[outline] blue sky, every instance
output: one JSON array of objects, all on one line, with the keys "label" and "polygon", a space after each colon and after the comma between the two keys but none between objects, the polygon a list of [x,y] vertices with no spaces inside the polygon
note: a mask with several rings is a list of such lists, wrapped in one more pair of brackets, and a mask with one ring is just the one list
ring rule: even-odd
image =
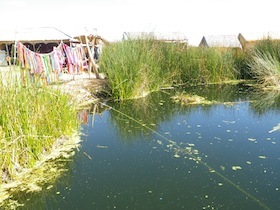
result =
[{"label": "blue sky", "polygon": [[123,31],[142,31],[171,32],[179,32],[185,34],[191,43],[195,44],[200,41],[203,35],[232,35],[241,32],[261,32],[278,31],[280,16],[277,0],[257,0],[253,1],[249,0],[151,0],[82,0],[75,1],[67,0],[0,0],[1,16],[5,21],[1,20],[2,30],[6,27],[24,27],[51,26],[60,28],[71,34],[79,32],[90,31],[96,28],[99,34],[110,40],[120,39]]}]

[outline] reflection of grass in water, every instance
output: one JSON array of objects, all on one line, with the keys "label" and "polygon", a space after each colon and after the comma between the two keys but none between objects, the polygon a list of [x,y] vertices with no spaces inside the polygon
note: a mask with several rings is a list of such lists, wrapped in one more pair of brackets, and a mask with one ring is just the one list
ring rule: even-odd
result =
[{"label": "reflection of grass in water", "polygon": [[[187,115],[196,109],[201,109],[207,112],[211,110],[211,104],[219,104],[227,106],[233,105],[234,103],[228,101],[236,101],[240,102],[240,97],[235,93],[242,91],[247,88],[242,85],[227,85],[223,86],[217,85],[210,85],[206,88],[201,86],[191,87],[179,93],[180,89],[171,89],[153,93],[144,98],[132,100],[127,100],[120,103],[113,103],[113,106],[122,113],[125,113],[141,122],[141,123],[156,129],[161,122],[170,121],[174,117],[174,113],[178,114]],[[147,130],[135,122],[114,111],[111,111],[110,116],[110,122],[117,124],[117,131],[121,133],[125,140],[135,139],[139,136],[146,138],[150,136],[151,131]],[[183,100],[183,106],[181,104],[180,98],[188,100],[188,97],[185,97],[186,92],[195,97],[191,98],[195,102],[191,106]],[[247,98],[246,91],[242,97]],[[174,100],[178,100],[180,103],[174,103]],[[214,101],[216,97],[218,101]],[[196,95],[198,92],[200,96]]]},{"label": "reflection of grass in water", "polygon": [[[130,100],[120,103],[114,103],[114,107],[122,113],[126,113],[130,116],[134,116],[141,123],[154,128],[161,122],[166,120],[170,120],[173,115],[172,109],[174,105],[171,102],[170,95],[164,95],[165,97],[159,100],[160,95],[157,93],[153,94],[141,99]],[[145,138],[149,137],[151,132],[132,120],[131,120],[119,113],[112,111],[110,115],[110,122],[117,123],[117,127],[119,132],[128,139],[135,139],[138,135]]]},{"label": "reflection of grass in water", "polygon": [[271,110],[273,109],[277,111],[279,110],[280,104],[280,91],[278,90],[274,91],[259,91],[255,94],[254,98],[255,98],[254,102],[250,105],[255,112],[261,115],[261,114],[266,112],[267,110]]},{"label": "reflection of grass in water", "polygon": [[[237,103],[241,103],[239,102],[233,102],[229,101],[227,102],[215,101],[211,101],[207,100],[203,97],[197,95],[193,95],[187,94],[183,92],[184,93],[177,93],[175,96],[171,97],[175,103],[179,103],[180,105],[187,106],[198,105],[202,106],[203,111],[204,110],[207,110],[207,106],[203,106],[206,105],[222,104],[229,107],[230,106],[232,106]],[[210,106],[209,107],[210,109]]]},{"label": "reflection of grass in water", "polygon": [[134,115],[141,123],[141,125],[140,125],[134,121],[133,121],[119,113],[113,112],[110,116],[111,120],[109,121],[117,123],[118,130],[122,133],[122,136],[124,136],[128,139],[132,139],[129,137],[133,137],[134,139],[138,136],[144,139],[150,135],[149,130],[145,129],[142,125],[147,125],[151,126],[152,125],[156,126],[156,123],[153,117],[146,117],[149,116],[153,116],[151,113],[155,111],[150,107],[150,97],[146,97],[140,100],[126,101],[126,103],[125,104],[121,103],[116,104],[117,107],[118,105],[118,110],[122,110],[123,113],[125,110],[128,115]]},{"label": "reflection of grass in water", "polygon": [[[209,171],[214,173],[223,179],[223,180],[231,185],[251,199],[257,203],[265,209],[271,209],[263,203],[258,199],[249,193],[238,185],[233,182],[207,164],[206,162],[202,161],[201,157],[197,157],[196,155],[198,154],[198,150],[193,149],[193,148],[194,147],[190,146],[184,148],[180,145],[170,139],[167,138],[153,129],[149,126],[130,116],[108,105],[104,104],[102,105],[106,106],[119,114],[133,121],[148,130],[157,135],[166,141],[167,145],[167,147],[171,148],[175,153],[174,156],[176,158],[180,158],[180,154],[184,154],[188,155],[195,161],[205,166]],[[161,145],[163,144],[162,142],[158,140],[157,143]]]},{"label": "reflection of grass in water", "polygon": [[[233,101],[238,101],[241,99],[246,99],[250,96],[252,88],[253,90],[252,84],[251,86],[252,81],[248,82],[242,82],[226,84],[220,84],[202,85],[190,86],[186,88],[182,87],[184,88],[179,89],[180,92],[198,95],[205,98],[210,101],[214,101],[213,100],[222,102]],[[242,94],[239,93],[242,92]]]}]

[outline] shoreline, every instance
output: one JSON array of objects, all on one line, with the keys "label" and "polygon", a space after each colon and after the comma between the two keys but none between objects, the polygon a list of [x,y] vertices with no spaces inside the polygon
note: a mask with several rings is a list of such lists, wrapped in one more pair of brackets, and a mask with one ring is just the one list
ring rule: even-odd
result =
[{"label": "shoreline", "polygon": [[[55,182],[67,169],[57,163],[58,160],[65,159],[65,162],[75,155],[75,150],[80,147],[81,137],[82,133],[78,130],[73,132],[73,135],[69,136],[63,136],[57,139],[53,145],[50,153],[42,155],[32,168],[20,168],[19,171],[14,174],[12,180],[7,181],[7,183],[2,183],[0,187],[0,207],[14,208],[21,205],[17,200],[13,200],[13,195],[22,192],[35,192],[44,190],[43,186],[48,184],[47,190],[52,188],[52,182]],[[49,87],[59,90],[63,93],[70,95],[71,99],[69,102],[77,104],[77,110],[79,110],[87,107],[99,99],[94,95],[101,91],[102,91],[105,83],[103,79],[96,79],[93,73],[89,74],[83,71],[81,74],[75,75],[64,74],[60,75],[59,81],[53,84],[50,84]]]}]

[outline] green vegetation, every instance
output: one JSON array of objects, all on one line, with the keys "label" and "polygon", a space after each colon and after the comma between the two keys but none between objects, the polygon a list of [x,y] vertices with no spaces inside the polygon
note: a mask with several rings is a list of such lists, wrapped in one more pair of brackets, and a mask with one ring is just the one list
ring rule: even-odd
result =
[{"label": "green vegetation", "polygon": [[182,105],[198,105],[196,104],[203,105],[209,105],[214,103],[216,102],[209,101],[207,100],[203,97],[197,95],[193,95],[182,92],[183,93],[178,93],[174,96],[171,97],[176,103],[180,103]]},{"label": "green vegetation", "polygon": [[227,49],[205,48],[197,48],[193,47],[188,49],[188,54],[184,58],[186,63],[185,67],[181,69],[181,76],[184,82],[186,83],[195,84],[193,85],[204,83],[202,84],[222,82],[230,80],[234,80],[238,79],[239,73],[236,71],[234,63],[234,56],[236,52],[235,50]]},{"label": "green vegetation", "polygon": [[37,160],[40,160],[42,156],[50,153],[59,138],[72,135],[78,129],[78,119],[76,113],[75,105],[69,103],[70,99],[65,95],[58,91],[42,85],[26,80],[24,86],[18,71],[11,71],[14,73],[8,72],[0,72],[0,145],[1,151],[0,155],[1,175],[0,184],[12,180],[15,174],[33,166]]},{"label": "green vegetation", "polygon": [[[167,43],[158,41],[152,38],[128,40],[111,44],[104,49],[100,62],[100,68],[107,74],[109,86],[113,99],[120,100],[143,97],[154,91],[178,85],[192,85],[218,83],[235,80],[255,78],[260,84],[278,86],[280,82],[280,43],[269,39],[264,40],[258,43],[252,49],[244,51],[236,49],[190,47],[184,43]],[[12,73],[0,73],[0,146],[1,150],[0,157],[2,183],[14,179],[12,175],[30,167],[45,154],[51,151],[57,139],[71,134],[78,129],[78,123],[75,104],[70,104],[68,96],[58,91],[43,85],[42,79],[25,76],[24,84],[18,70]],[[201,101],[201,98],[192,98],[179,95],[174,99],[184,103]],[[143,108],[143,103],[138,106]]]},{"label": "green vegetation", "polygon": [[265,86],[280,86],[280,42],[278,41],[274,41],[268,38],[269,39],[265,39],[258,43],[256,45],[252,51],[252,57],[249,62],[250,70],[252,77],[256,79],[259,83],[264,85]]},{"label": "green vegetation", "polygon": [[109,79],[109,86],[115,99],[120,99],[120,100],[145,96],[151,92],[157,90],[161,87],[172,84],[172,82],[180,80],[179,65],[176,61],[180,59],[173,60],[172,55],[169,51],[177,51],[173,48],[179,48],[185,46],[180,46],[162,44],[152,39],[139,40],[130,40],[116,43],[109,46],[104,50],[100,63],[101,69],[104,69]]},{"label": "green vegetation", "polygon": [[[104,50],[100,63],[101,70],[105,71],[108,77],[108,83],[112,92],[112,96],[117,100],[121,100],[145,96],[151,92],[156,91],[163,87],[181,84],[202,84],[240,79],[240,73],[236,67],[243,61],[239,55],[240,53],[238,50],[215,49],[209,48],[200,48],[190,47],[184,43],[167,43],[158,41],[152,38],[129,40],[112,44],[106,48]],[[238,64],[233,58],[239,56]]]},{"label": "green vegetation", "polygon": [[279,86],[280,82],[280,42],[268,39],[265,39],[257,43],[252,49],[248,50],[217,48],[206,48],[190,47],[186,44],[180,43],[167,43],[158,41],[152,38],[142,38],[144,39],[128,40],[112,44],[105,49],[100,63],[101,69],[106,72],[111,93],[115,100],[121,100],[146,96],[149,93],[165,87],[183,84],[193,85],[202,84],[218,83],[235,80],[246,79],[255,79],[260,83],[266,85]]}]

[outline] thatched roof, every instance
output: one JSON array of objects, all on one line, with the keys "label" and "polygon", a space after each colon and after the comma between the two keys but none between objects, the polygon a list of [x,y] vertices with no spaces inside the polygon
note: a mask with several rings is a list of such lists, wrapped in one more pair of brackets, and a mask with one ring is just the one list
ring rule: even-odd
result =
[{"label": "thatched roof", "polygon": [[188,42],[188,40],[185,35],[186,34],[184,34],[180,32],[156,32],[155,34],[155,38],[158,40],[160,40],[168,42],[186,42],[184,43]]},{"label": "thatched roof", "polygon": [[2,32],[0,32],[0,44],[10,44],[15,42],[16,41],[26,42],[31,43],[46,43],[64,41],[72,41],[73,39],[71,36],[54,27],[40,27],[36,28],[24,28],[12,29],[2,30]]},{"label": "thatched roof", "polygon": [[123,35],[123,39],[127,40],[134,39],[139,39],[154,38],[154,33],[152,32],[124,32]]},{"label": "thatched roof", "polygon": [[209,36],[203,36],[203,37],[199,45],[201,47],[223,47],[238,48],[242,48],[241,44],[238,38],[238,36],[234,35],[213,35]]},{"label": "thatched roof", "polygon": [[188,41],[186,37],[183,33],[177,32],[124,32],[123,34],[123,38],[126,39],[139,39],[152,38],[156,40],[168,42],[186,42]]}]

